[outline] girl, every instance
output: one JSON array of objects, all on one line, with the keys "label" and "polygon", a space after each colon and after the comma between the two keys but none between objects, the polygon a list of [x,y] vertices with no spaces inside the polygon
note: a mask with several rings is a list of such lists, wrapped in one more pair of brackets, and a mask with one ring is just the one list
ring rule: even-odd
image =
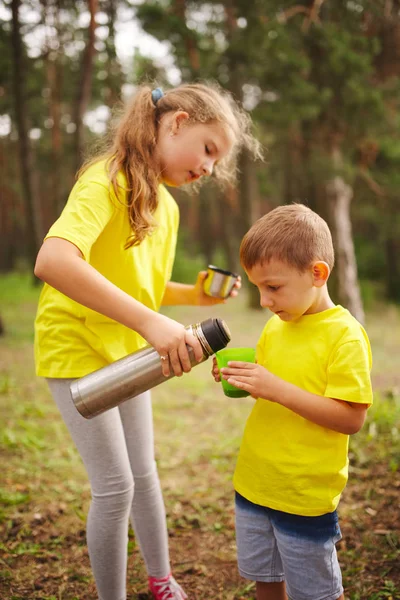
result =
[{"label": "girl", "polygon": [[151,404],[150,393],[145,393],[89,421],[82,418],[71,402],[69,388],[72,379],[86,375],[150,343],[160,355],[165,376],[172,370],[178,377],[191,369],[186,343],[191,346],[197,359],[203,357],[200,343],[179,323],[158,313],[160,305],[184,304],[209,305],[220,301],[205,295],[203,291],[205,272],[201,272],[193,286],[170,282],[179,220],[177,204],[162,184],[180,186],[214,174],[224,181],[234,173],[237,153],[243,146],[259,156],[259,145],[251,135],[249,118],[223,91],[206,84],[181,85],[164,93],[158,88],[140,87],[124,114],[105,153],[94,158],[82,168],[61,216],[50,229],[38,254],[34,273],[46,283],[41,294],[35,326],[35,354],[37,374],[47,378],[51,392],[82,458],[90,480],[92,497],[87,524],[87,539],[90,559],[100,600],[125,600],[128,522],[130,517],[146,565],[150,589],[156,600],[184,600],[187,596],[171,575],[164,505],[154,458]]}]

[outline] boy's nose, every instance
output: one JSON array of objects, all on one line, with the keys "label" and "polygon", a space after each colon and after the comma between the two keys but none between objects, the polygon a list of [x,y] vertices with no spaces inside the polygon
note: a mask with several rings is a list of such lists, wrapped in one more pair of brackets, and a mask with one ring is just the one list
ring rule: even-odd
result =
[{"label": "boy's nose", "polygon": [[273,304],[273,302],[271,298],[264,294],[261,294],[260,299],[260,304],[262,308],[271,308]]}]

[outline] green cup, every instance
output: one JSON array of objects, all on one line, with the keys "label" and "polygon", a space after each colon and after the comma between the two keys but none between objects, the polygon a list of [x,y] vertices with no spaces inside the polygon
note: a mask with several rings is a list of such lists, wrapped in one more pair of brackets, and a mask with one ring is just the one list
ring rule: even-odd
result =
[{"label": "green cup", "polygon": [[[255,348],[243,347],[241,348],[225,348],[215,353],[218,367],[220,369],[228,366],[228,361],[238,361],[254,363],[255,361]],[[249,392],[240,389],[230,384],[221,376],[221,381],[224,393],[227,397],[237,398],[249,396]]]}]

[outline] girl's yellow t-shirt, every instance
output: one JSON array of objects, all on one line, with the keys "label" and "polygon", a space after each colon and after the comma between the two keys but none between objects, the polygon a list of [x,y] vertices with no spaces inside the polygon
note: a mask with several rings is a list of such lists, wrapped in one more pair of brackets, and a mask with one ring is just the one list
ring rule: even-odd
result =
[{"label": "girl's yellow t-shirt", "polygon": [[[107,174],[105,161],[100,161],[87,169],[74,186],[62,214],[50,229],[46,237],[58,237],[70,241],[80,249],[85,260],[110,281],[137,300],[155,311],[159,310],[166,286],[171,276],[175,252],[179,220],[179,211],[175,200],[162,185],[159,189],[159,204],[154,215],[157,226],[152,234],[146,237],[140,245],[125,250],[124,246],[131,233],[127,207],[124,203],[125,195],[121,190],[120,199],[116,198]],[[45,283],[40,296],[35,325],[35,359],[37,376],[64,378],[81,377],[110,363],[144,346],[146,342],[139,334],[119,323],[79,304]],[[120,173],[117,180],[120,185],[126,187],[126,178]]]}]

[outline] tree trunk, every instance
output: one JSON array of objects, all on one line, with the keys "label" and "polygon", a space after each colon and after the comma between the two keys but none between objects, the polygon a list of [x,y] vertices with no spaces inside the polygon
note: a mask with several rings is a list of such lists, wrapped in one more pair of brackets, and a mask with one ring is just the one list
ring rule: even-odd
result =
[{"label": "tree trunk", "polygon": [[60,58],[63,54],[63,33],[60,21],[60,13],[62,9],[62,0],[42,0],[42,17],[45,30],[45,38],[43,54],[47,84],[49,92],[47,105],[50,124],[51,140],[51,154],[50,158],[51,170],[49,176],[49,191],[47,195],[50,201],[43,206],[45,216],[50,212],[50,219],[53,223],[61,212],[65,203],[62,191],[62,184],[63,180],[62,173],[63,163],[62,158],[62,141],[61,120],[62,108],[61,104],[62,88],[62,62]]},{"label": "tree trunk", "polygon": [[210,190],[203,186],[200,189],[198,196],[198,238],[201,250],[207,264],[212,263],[215,247],[215,240],[213,234],[213,224],[211,210],[211,203]]},{"label": "tree trunk", "polygon": [[400,299],[400,243],[398,238],[389,237],[386,241],[385,245],[386,259],[386,269],[387,273],[386,278],[386,293],[389,300],[399,303]]},{"label": "tree trunk", "polygon": [[[240,157],[240,169],[241,173],[239,189],[239,210],[238,229],[241,240],[254,222],[259,216],[260,198],[257,178],[256,167],[248,152],[244,150]],[[261,309],[258,289],[253,286],[248,286],[249,298],[249,308],[254,309]]]},{"label": "tree trunk", "polygon": [[[239,160],[240,179],[239,186],[239,213],[236,226],[240,240],[255,220],[255,215],[259,216],[259,189],[256,174],[255,164],[246,150],[241,153]],[[235,53],[227,53],[230,76],[229,88],[236,100],[240,103],[243,101],[243,84],[246,79],[246,62],[238,63]],[[233,42],[238,30],[238,17],[240,14],[233,2],[225,2],[224,7],[227,35],[227,39],[233,49],[235,45]],[[260,309],[259,298],[259,294],[254,286],[249,286],[249,308]]]},{"label": "tree trunk", "polygon": [[183,40],[187,54],[188,61],[191,73],[191,79],[195,79],[199,76],[200,70],[200,57],[195,38],[193,34],[186,24],[186,0],[174,0],[174,12],[182,21]]},{"label": "tree trunk", "polygon": [[118,102],[121,93],[121,89],[124,79],[120,63],[119,63],[116,51],[115,42],[116,30],[115,26],[117,19],[117,4],[118,0],[108,0],[105,8],[108,18],[108,34],[107,39],[105,42],[107,55],[108,59],[107,63],[108,78],[106,79],[105,100],[106,105],[111,108]]},{"label": "tree trunk", "polygon": [[290,204],[294,202],[300,202],[304,203],[308,195],[308,181],[304,175],[305,171],[304,164],[306,161],[305,155],[306,149],[306,145],[302,137],[302,132],[296,127],[292,125],[288,130],[283,143],[283,159],[282,163],[283,169],[283,186],[282,195],[285,204]]},{"label": "tree trunk", "polygon": [[326,186],[327,201],[333,238],[335,247],[338,301],[347,308],[358,321],[364,323],[365,317],[358,283],[356,262],[353,241],[350,214],[350,205],[353,194],[352,188],[343,181],[342,177],[336,176],[333,180],[329,181]]},{"label": "tree trunk", "polygon": [[28,134],[28,124],[27,119],[28,109],[23,81],[26,81],[22,39],[20,29],[19,14],[20,0],[12,0],[11,6],[12,12],[12,36],[13,70],[14,104],[18,135],[19,157],[24,204],[25,218],[25,236],[27,243],[27,253],[29,261],[33,266],[38,249],[42,242],[44,234],[41,216],[41,209],[38,196],[35,189],[33,170],[33,159]]},{"label": "tree trunk", "polygon": [[61,76],[60,72],[61,66],[58,57],[55,53],[49,52],[47,59],[47,79],[50,91],[49,106],[49,112],[52,123],[51,130],[52,152],[51,161],[52,161],[51,184],[52,206],[55,218],[60,214],[64,206],[64,202],[61,192],[62,187],[61,166],[62,141],[61,126],[61,97],[60,99],[61,88],[60,84]]},{"label": "tree trunk", "polygon": [[95,52],[95,35],[96,23],[95,19],[98,8],[98,0],[88,0],[88,6],[90,13],[89,33],[87,43],[83,54],[82,73],[78,90],[78,95],[75,108],[75,123],[76,127],[75,136],[75,153],[76,169],[80,167],[83,155],[83,118],[91,97],[91,88],[94,56]]},{"label": "tree trunk", "polygon": [[8,272],[12,270],[15,264],[16,259],[23,249],[19,241],[24,237],[23,216],[23,206],[21,196],[15,182],[20,178],[20,171],[18,161],[18,144],[11,139],[11,135],[0,138],[0,186],[1,190],[0,209],[0,272]]},{"label": "tree trunk", "polygon": [[229,188],[225,193],[218,193],[216,199],[219,215],[219,226],[221,247],[225,256],[228,269],[234,272],[238,272],[239,268],[239,257],[238,248],[240,241],[235,234],[234,225],[233,221],[229,216],[233,213],[234,208],[231,196],[235,196],[235,191]]}]

